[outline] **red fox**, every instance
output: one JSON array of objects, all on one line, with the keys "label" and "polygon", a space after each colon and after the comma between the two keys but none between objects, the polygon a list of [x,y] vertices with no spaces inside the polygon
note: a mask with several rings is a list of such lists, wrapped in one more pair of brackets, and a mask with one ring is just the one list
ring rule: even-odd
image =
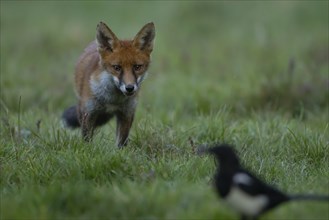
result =
[{"label": "red fox", "polygon": [[65,110],[62,116],[63,122],[66,127],[74,128],[81,127],[82,136],[85,141],[91,141],[95,128],[104,124],[109,121],[112,117],[116,118],[117,125],[116,132],[116,143],[118,147],[126,146],[131,126],[133,122],[137,101],[137,93],[147,73],[146,72],[150,63],[150,56],[153,49],[153,44],[155,36],[155,28],[152,22],[145,25],[137,34],[133,40],[119,40],[105,23],[101,22],[97,25],[96,36],[96,40],[90,43],[78,60],[75,70],[75,88],[78,99],[78,105],[69,108]]}]

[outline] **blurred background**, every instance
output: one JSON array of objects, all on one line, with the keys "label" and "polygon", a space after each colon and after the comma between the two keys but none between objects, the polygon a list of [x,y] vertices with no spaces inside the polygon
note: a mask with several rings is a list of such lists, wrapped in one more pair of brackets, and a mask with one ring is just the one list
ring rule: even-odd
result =
[{"label": "blurred background", "polygon": [[66,107],[76,102],[73,86],[73,76],[75,63],[85,46],[95,38],[95,29],[98,22],[103,20],[114,31],[119,38],[132,39],[145,23],[152,21],[156,24],[156,40],[150,74],[142,89],[140,111],[148,111],[166,120],[198,114],[212,112],[225,104],[235,112],[241,114],[255,110],[282,110],[292,115],[300,115],[305,109],[315,111],[328,109],[328,1],[272,1],[268,2],[252,1],[132,1],[125,2],[81,1],[1,1],[1,109],[13,112],[37,109],[58,114]]}]

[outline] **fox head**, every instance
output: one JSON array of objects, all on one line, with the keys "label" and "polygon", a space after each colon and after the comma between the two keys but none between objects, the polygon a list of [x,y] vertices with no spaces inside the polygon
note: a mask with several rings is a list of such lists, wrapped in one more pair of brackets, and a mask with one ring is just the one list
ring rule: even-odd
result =
[{"label": "fox head", "polygon": [[138,90],[146,74],[150,61],[150,56],[153,49],[153,44],[155,36],[155,28],[153,23],[146,24],[136,35],[133,40],[119,40],[116,36],[106,24],[102,22],[100,22],[97,27],[96,42],[97,40],[98,51],[100,58],[100,64],[111,77],[116,86],[124,95],[129,96],[134,95]]}]

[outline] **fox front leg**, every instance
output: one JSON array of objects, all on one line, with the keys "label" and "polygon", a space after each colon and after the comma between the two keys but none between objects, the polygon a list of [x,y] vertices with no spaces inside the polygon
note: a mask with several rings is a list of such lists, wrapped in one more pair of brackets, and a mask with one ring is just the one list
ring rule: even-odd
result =
[{"label": "fox front leg", "polygon": [[117,116],[117,120],[116,139],[116,145],[120,148],[128,144],[128,138],[130,130],[131,127],[134,119],[134,114],[130,115],[120,114]]},{"label": "fox front leg", "polygon": [[83,113],[81,117],[82,117],[81,122],[82,136],[84,141],[90,142],[92,139],[95,127],[96,117],[97,116],[93,113]]}]

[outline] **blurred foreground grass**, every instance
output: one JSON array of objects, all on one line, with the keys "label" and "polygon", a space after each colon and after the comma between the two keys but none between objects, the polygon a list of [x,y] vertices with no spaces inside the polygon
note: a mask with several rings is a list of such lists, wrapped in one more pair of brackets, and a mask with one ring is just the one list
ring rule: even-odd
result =
[{"label": "blurred foreground grass", "polygon": [[[329,193],[328,101],[329,97],[328,54],[328,1],[233,2],[161,1],[124,2],[60,1],[56,2],[24,1],[1,1],[1,83],[1,132],[0,148],[1,164],[1,219],[66,219],[70,218],[89,219],[113,218],[118,219],[142,218],[147,219],[231,219],[237,217],[218,200],[211,187],[211,179],[215,167],[212,158],[195,154],[197,144],[220,142],[228,142],[236,145],[245,164],[268,181],[289,192]],[[115,124],[111,123],[100,130],[93,143],[88,144],[81,142],[79,131],[62,130],[59,120],[63,109],[76,102],[73,86],[73,71],[76,60],[83,49],[94,38],[96,25],[100,21],[106,22],[119,38],[132,38],[146,22],[153,21],[156,26],[156,41],[150,73],[142,88],[136,120],[133,126],[130,146],[120,151],[114,145]],[[328,203],[300,202],[285,205],[266,215],[263,219],[329,219]]]}]

